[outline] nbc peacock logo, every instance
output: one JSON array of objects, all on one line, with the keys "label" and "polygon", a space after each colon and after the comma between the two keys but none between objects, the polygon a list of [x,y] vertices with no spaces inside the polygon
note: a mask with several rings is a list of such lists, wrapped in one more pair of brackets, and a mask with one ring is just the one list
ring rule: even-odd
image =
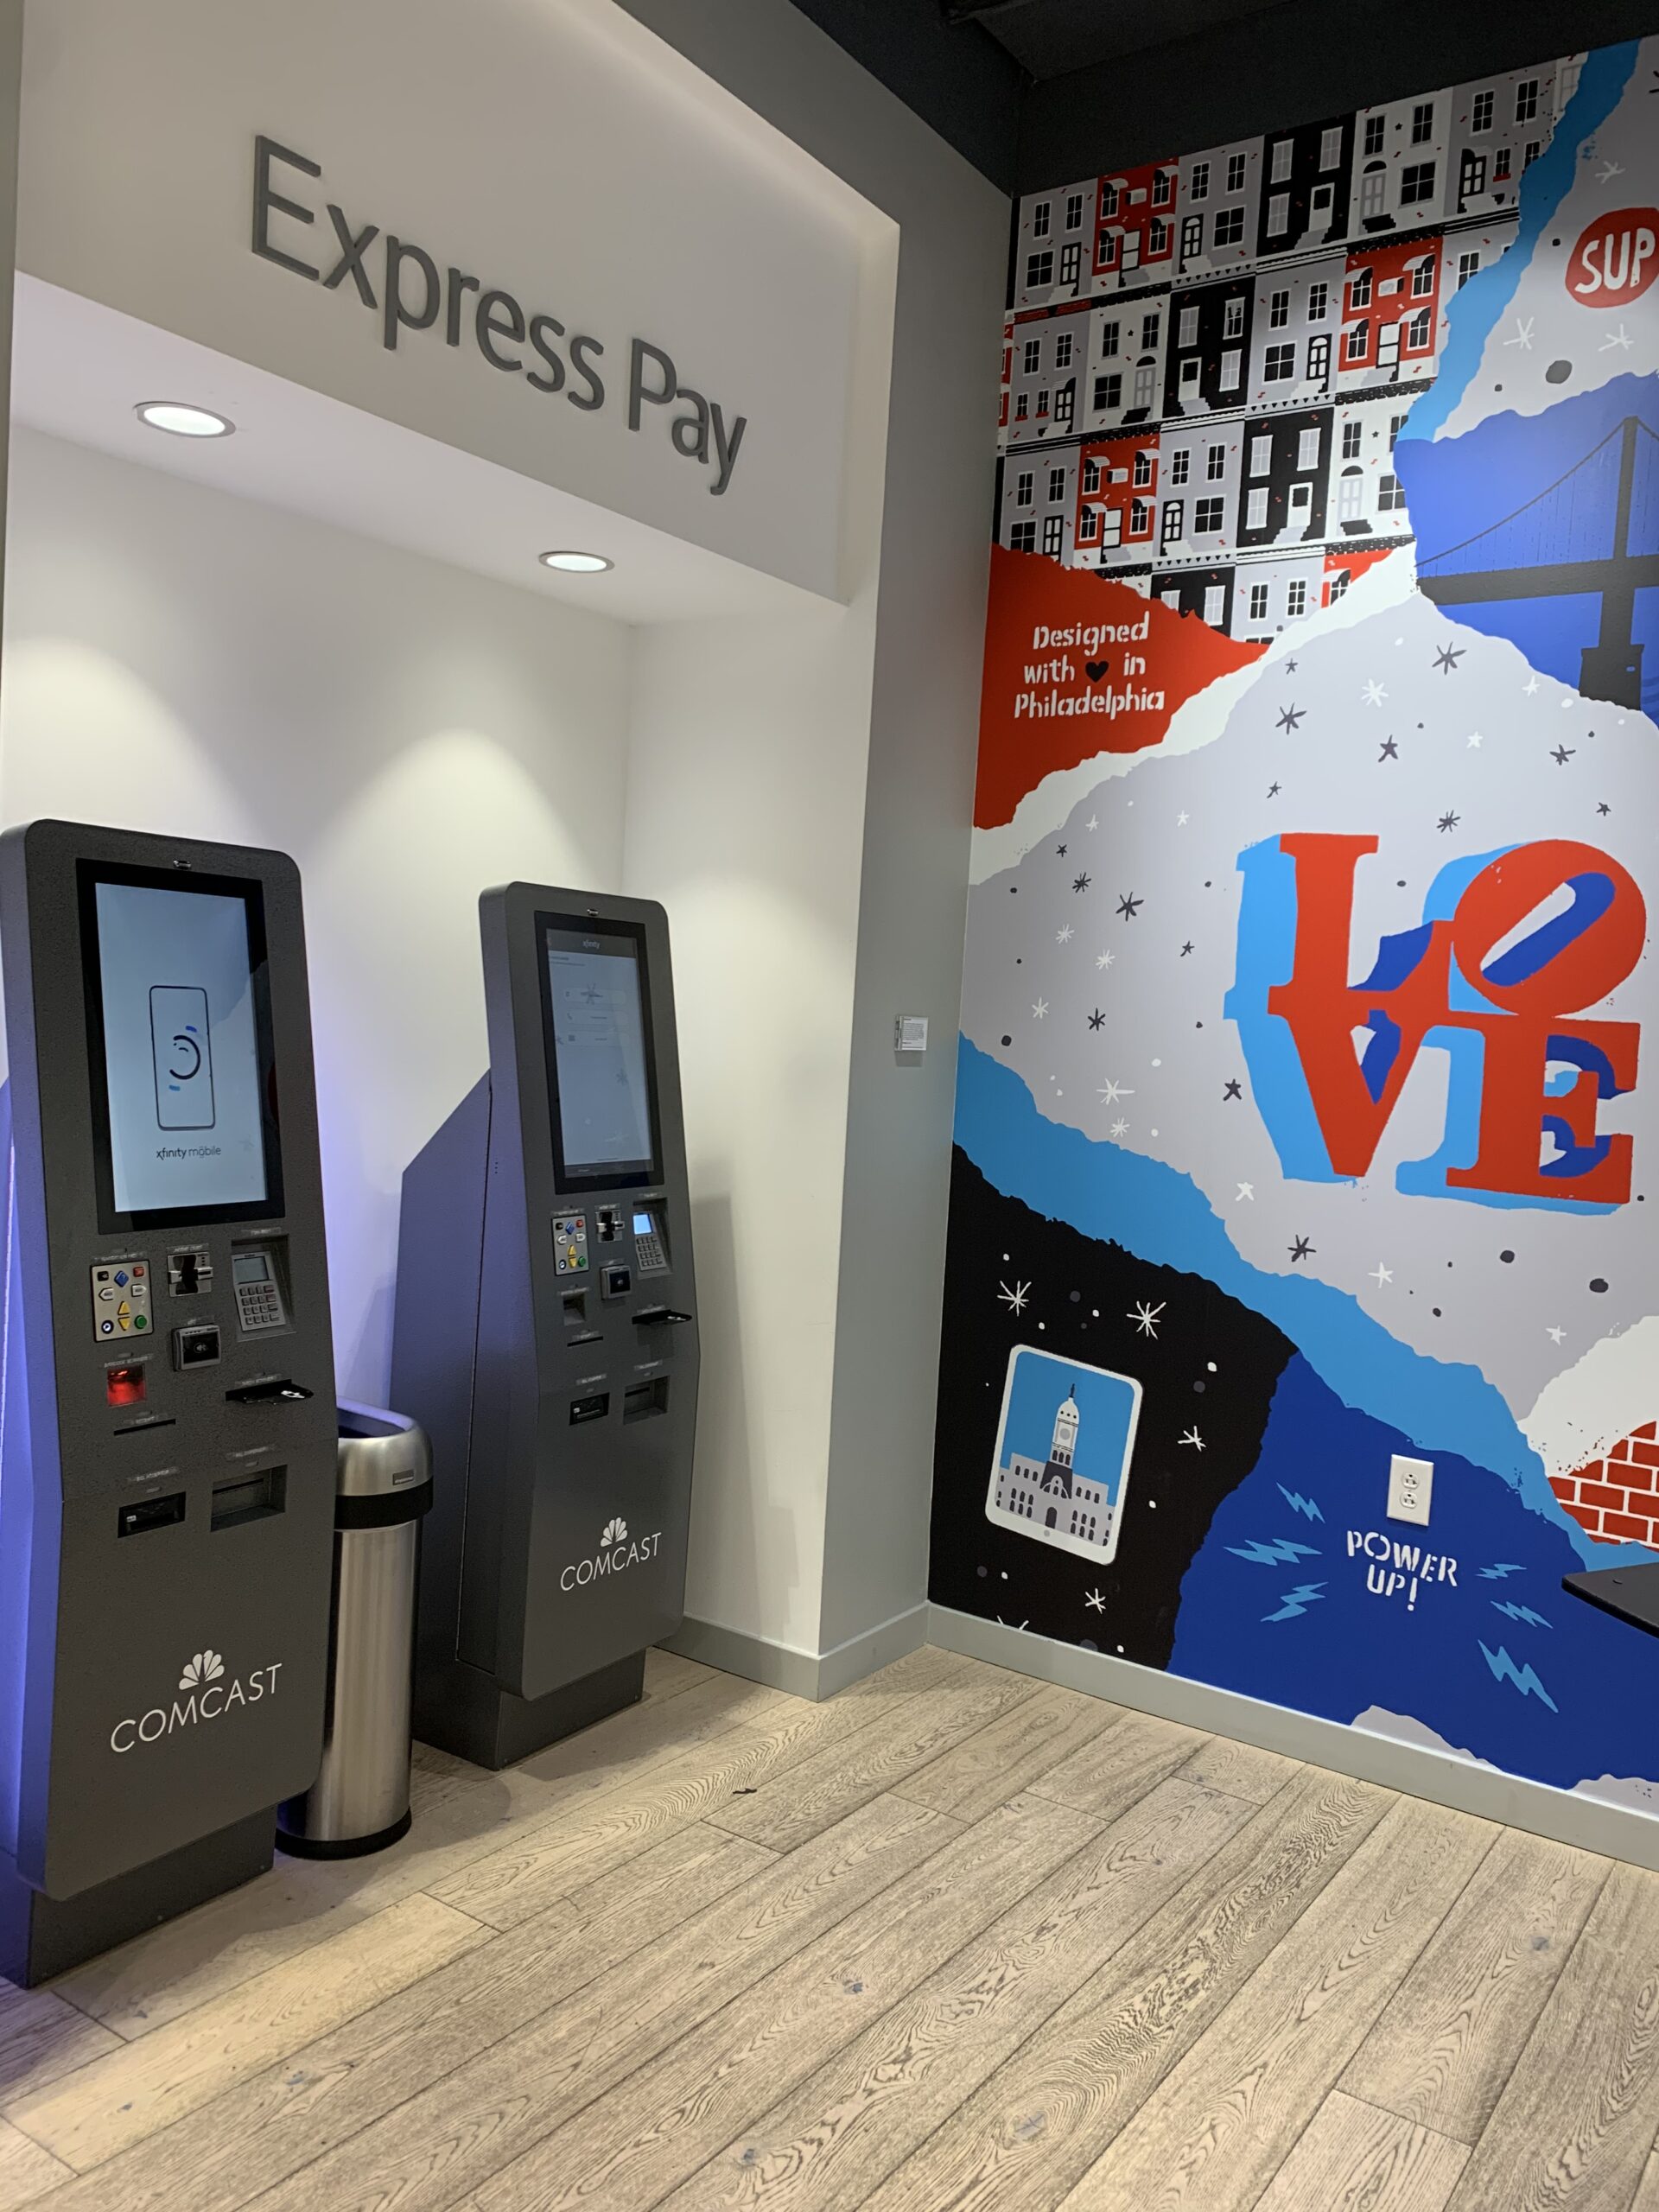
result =
[{"label": "nbc peacock logo", "polygon": [[283,1661],[274,1661],[240,1677],[229,1678],[222,1654],[207,1645],[186,1661],[177,1681],[177,1694],[168,1705],[159,1704],[117,1723],[109,1738],[111,1750],[120,1755],[230,1713],[237,1708],[257,1704],[276,1694]]},{"label": "nbc peacock logo", "polygon": [[608,1547],[626,1541],[627,1536],[627,1523],[619,1516],[610,1520],[601,1533],[601,1547]]},{"label": "nbc peacock logo", "polygon": [[181,1675],[177,1687],[181,1692],[197,1689],[222,1678],[225,1671],[221,1655],[209,1648],[194,1655],[187,1663]]}]

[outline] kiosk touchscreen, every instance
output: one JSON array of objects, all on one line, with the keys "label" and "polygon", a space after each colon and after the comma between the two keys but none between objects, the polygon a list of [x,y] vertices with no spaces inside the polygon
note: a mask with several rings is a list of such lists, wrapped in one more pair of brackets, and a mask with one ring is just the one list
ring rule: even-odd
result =
[{"label": "kiosk touchscreen", "polygon": [[416,1672],[416,1732],[479,1764],[499,1767],[639,1696],[645,1649],[681,1624],[698,1367],[694,1283],[666,917],[655,903],[515,884],[485,894],[480,909],[491,1067],[404,1174],[394,1332],[392,1399],[426,1428],[434,1449],[435,1506],[424,1536]]},{"label": "kiosk touchscreen", "polygon": [[308,1786],[320,1762],[335,1483],[334,1395],[304,945],[298,872],[282,855],[44,821],[0,837],[0,909],[9,1077],[3,1104],[11,1166],[4,1230],[3,1399],[0,1401],[0,1972],[35,1981],[270,1865],[276,1803]]}]

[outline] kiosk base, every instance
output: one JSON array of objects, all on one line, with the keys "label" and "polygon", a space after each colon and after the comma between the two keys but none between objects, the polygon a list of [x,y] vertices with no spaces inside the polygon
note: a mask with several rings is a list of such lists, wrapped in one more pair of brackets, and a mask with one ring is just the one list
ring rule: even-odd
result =
[{"label": "kiosk base", "polygon": [[30,1988],[270,1870],[273,1862],[276,1815],[274,1807],[67,1899],[53,1900],[22,1879],[10,1858],[0,1853],[0,1974],[20,1988]]},{"label": "kiosk base", "polygon": [[517,1763],[558,1740],[641,1700],[645,1656],[642,1650],[537,1699],[525,1700],[505,1691],[488,1675],[460,1663],[418,1667],[414,1733],[423,1741],[493,1771]]}]

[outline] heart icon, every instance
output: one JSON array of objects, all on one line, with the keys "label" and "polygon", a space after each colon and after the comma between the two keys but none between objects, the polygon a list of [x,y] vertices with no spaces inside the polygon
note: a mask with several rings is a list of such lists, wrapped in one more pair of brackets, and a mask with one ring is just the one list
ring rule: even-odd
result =
[{"label": "heart icon", "polygon": [[1090,661],[1085,664],[1086,672],[1091,683],[1099,683],[1109,671],[1110,664],[1109,661],[1103,659],[1096,661]]}]

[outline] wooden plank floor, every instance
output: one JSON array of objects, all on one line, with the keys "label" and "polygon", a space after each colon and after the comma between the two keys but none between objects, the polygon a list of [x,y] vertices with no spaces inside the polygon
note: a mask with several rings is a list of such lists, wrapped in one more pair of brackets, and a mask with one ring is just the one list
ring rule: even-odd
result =
[{"label": "wooden plank floor", "polygon": [[366,1862],[296,1863],[34,1993],[0,1989],[0,2204],[66,2212],[1659,2212],[1659,1878],[931,1649],[817,1707],[653,1653],[643,1704],[501,1776],[417,1750],[415,1830]]}]

